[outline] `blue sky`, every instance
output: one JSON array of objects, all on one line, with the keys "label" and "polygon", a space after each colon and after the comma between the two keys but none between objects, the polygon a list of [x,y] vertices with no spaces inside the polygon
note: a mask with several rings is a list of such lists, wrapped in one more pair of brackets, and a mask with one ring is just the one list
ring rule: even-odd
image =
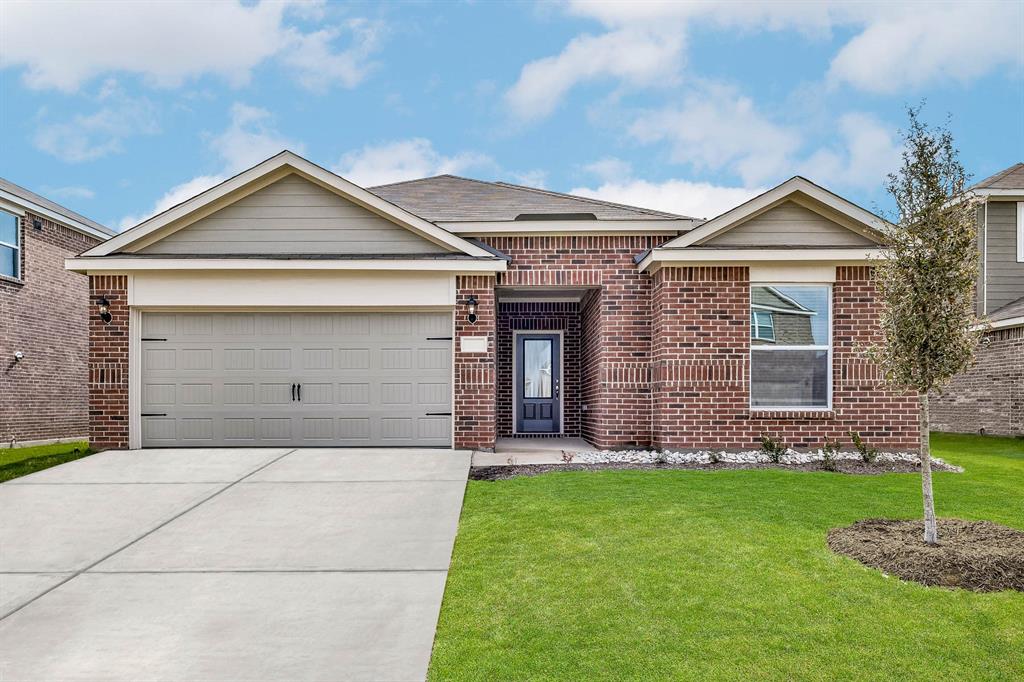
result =
[{"label": "blue sky", "polygon": [[115,228],[124,228],[286,147],[365,186],[445,172],[536,185],[703,217],[711,216],[794,174],[801,173],[867,207],[888,207],[882,188],[885,174],[897,165],[904,106],[927,100],[926,118],[940,123],[948,113],[966,166],[978,179],[1024,159],[1024,3],[676,3],[640,2],[335,4],[314,2],[30,3],[9,0],[0,5],[0,174]]}]

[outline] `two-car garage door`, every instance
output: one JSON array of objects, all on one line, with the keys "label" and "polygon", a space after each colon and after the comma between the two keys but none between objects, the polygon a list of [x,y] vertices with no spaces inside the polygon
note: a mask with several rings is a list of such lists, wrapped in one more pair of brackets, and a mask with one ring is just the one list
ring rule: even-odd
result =
[{"label": "two-car garage door", "polygon": [[142,446],[147,447],[172,446],[451,446],[452,317],[449,312],[267,312],[216,313],[148,312],[142,314],[141,364],[142,368],[141,403]]}]

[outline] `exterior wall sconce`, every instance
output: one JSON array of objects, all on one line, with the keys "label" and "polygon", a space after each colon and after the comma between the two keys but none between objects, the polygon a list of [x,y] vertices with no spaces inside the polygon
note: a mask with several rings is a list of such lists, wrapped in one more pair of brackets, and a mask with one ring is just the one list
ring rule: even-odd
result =
[{"label": "exterior wall sconce", "polygon": [[43,224],[41,220],[37,218],[35,218],[32,222],[33,228],[36,230],[42,230]]},{"label": "exterior wall sconce", "polygon": [[104,323],[109,324],[112,320],[112,315],[109,310],[109,301],[104,297],[100,297],[98,302],[99,316]]},{"label": "exterior wall sconce", "polygon": [[475,296],[470,296],[467,302],[468,308],[468,320],[471,324],[475,324],[477,320],[477,300]]},{"label": "exterior wall sconce", "polygon": [[25,356],[24,352],[20,351],[16,351],[13,356],[14,358],[15,363],[19,362],[23,360]]}]

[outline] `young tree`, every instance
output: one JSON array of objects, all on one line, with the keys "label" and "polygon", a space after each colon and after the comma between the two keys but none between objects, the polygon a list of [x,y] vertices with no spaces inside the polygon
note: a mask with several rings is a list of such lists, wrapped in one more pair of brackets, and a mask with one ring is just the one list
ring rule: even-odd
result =
[{"label": "young tree", "polygon": [[932,128],[920,119],[921,107],[908,108],[909,125],[903,136],[902,165],[896,173],[889,175],[886,187],[898,207],[884,257],[875,266],[876,288],[883,302],[881,321],[883,343],[873,352],[891,385],[918,393],[920,404],[920,452],[926,543],[934,544],[938,541],[930,461],[929,422],[929,392],[946,384],[951,378],[969,366],[981,335],[972,329],[976,324],[974,293],[978,272],[976,201],[966,189],[967,177],[947,126]]}]

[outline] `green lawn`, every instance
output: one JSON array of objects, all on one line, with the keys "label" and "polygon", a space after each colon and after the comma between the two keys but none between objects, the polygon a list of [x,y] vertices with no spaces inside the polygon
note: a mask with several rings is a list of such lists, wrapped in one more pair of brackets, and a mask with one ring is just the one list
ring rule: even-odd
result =
[{"label": "green lawn", "polygon": [[[811,679],[1024,680],[1024,593],[981,594],[925,587],[896,580],[829,552],[824,541],[827,529],[868,517],[916,517],[920,512],[920,479],[915,473],[868,476],[778,471],[664,471],[565,472],[499,482],[469,482],[430,668],[432,680]],[[986,519],[1024,529],[1024,440],[938,434],[933,439],[934,454],[967,468],[964,474],[938,473],[935,484],[939,516]]]},{"label": "green lawn", "polygon": [[6,448],[0,449],[0,482],[19,477],[92,454],[86,441],[18,448]]}]

